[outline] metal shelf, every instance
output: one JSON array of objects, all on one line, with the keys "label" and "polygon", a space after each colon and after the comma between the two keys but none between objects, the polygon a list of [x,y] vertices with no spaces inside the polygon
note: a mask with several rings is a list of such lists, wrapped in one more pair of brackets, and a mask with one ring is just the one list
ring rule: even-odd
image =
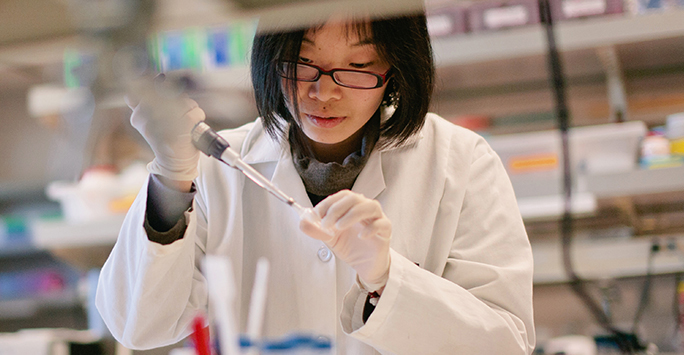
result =
[{"label": "metal shelf", "polygon": [[[557,44],[560,51],[567,51],[594,48],[680,36],[684,35],[684,10],[672,10],[665,12],[634,16],[624,15],[609,16],[598,18],[561,22],[557,23]],[[432,40],[438,66],[449,66],[544,54],[546,50],[545,30],[539,25],[518,28],[495,32],[486,32],[466,34]]]},{"label": "metal shelf", "polygon": [[82,304],[75,288],[71,288],[53,294],[24,298],[5,300],[0,300],[0,319],[14,319],[27,318],[34,315],[42,308],[50,308],[50,309],[75,307]]},{"label": "metal shelf", "polygon": [[[597,199],[684,191],[684,166],[678,167],[644,170],[635,170],[626,172],[597,175],[585,175],[581,177],[583,187],[581,191],[575,191],[572,207],[575,215],[588,214],[594,212],[597,206]],[[523,184],[523,179],[512,180],[523,219],[558,217],[563,214],[563,203],[562,188],[560,179],[551,178],[543,180],[538,179]],[[533,191],[545,191],[550,193],[539,195],[533,194]]]},{"label": "metal shelf", "polygon": [[46,249],[88,247],[108,245],[112,245],[115,243],[125,216],[121,215],[113,215],[108,218],[91,222],[74,224],[61,219],[49,220],[38,220],[31,224],[31,236],[33,245],[39,249]]},{"label": "metal shelf", "polygon": [[627,196],[632,195],[649,194],[676,191],[684,191],[684,166],[682,167],[676,167],[646,170],[636,170],[624,173],[588,176],[586,181],[588,190],[594,194],[599,198],[604,197]]},{"label": "metal shelf", "polygon": [[[616,278],[636,276],[642,276],[647,273],[648,259],[653,239],[641,237],[639,238],[622,238],[603,240],[577,240],[572,244],[571,255],[577,274],[584,279],[593,280],[605,278]],[[542,284],[564,282],[568,281],[564,271],[562,259],[562,249],[559,241],[552,242],[537,242],[532,244],[534,259],[534,284]],[[654,257],[653,264],[653,274],[660,274],[672,273],[684,271],[684,255],[679,249],[684,241],[684,236],[676,237],[656,237],[662,247],[669,241],[675,241],[678,250],[669,250],[663,247]]]}]

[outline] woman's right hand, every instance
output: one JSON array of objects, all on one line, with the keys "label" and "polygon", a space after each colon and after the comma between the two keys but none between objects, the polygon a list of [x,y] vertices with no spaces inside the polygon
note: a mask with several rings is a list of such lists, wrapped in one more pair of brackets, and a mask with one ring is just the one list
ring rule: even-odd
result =
[{"label": "woman's right hand", "polygon": [[[342,190],[328,197],[316,205],[314,210],[322,219],[319,227],[307,219],[302,219],[300,223],[300,229],[306,234],[325,243],[333,252],[338,259],[343,261],[355,270],[365,288],[369,291],[381,290],[385,285],[389,276],[390,262],[390,242],[392,231],[392,223],[384,213],[379,202],[349,190]],[[324,232],[321,227],[330,231],[336,231],[333,236]]]},{"label": "woman's right hand", "polygon": [[136,86],[133,94],[126,97],[127,104],[133,109],[131,123],[143,136],[154,152],[156,158],[147,166],[150,173],[162,176],[166,183],[177,182],[176,186],[184,186],[189,184],[198,174],[197,166],[199,158],[199,151],[194,147],[191,137],[191,131],[196,124],[205,119],[205,114],[195,101],[184,94],[174,93],[172,84],[165,83],[164,76],[160,75],[151,82],[142,83]]}]

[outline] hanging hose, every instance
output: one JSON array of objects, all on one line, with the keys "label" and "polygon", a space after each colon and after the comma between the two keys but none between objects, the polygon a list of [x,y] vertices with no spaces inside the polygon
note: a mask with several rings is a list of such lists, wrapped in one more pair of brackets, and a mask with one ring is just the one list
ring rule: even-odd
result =
[{"label": "hanging hose", "polygon": [[636,350],[643,349],[633,336],[615,328],[609,318],[587,291],[585,282],[577,274],[574,269],[571,258],[571,246],[573,231],[573,220],[571,215],[572,197],[572,180],[569,147],[569,112],[566,101],[566,90],[561,61],[555,40],[554,27],[549,0],[539,0],[540,13],[542,22],[545,28],[548,45],[548,63],[552,82],[555,101],[555,109],[562,142],[563,191],[564,195],[564,211],[561,222],[562,257],[565,272],[568,278],[571,288],[584,304],[598,323],[615,337],[615,341],[621,352],[631,354]]}]

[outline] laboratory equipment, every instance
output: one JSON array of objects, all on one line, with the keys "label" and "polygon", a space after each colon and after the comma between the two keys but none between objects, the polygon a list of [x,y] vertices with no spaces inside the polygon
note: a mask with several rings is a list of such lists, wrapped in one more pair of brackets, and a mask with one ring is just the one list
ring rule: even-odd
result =
[{"label": "laboratory equipment", "polygon": [[238,343],[237,328],[235,322],[235,315],[232,308],[235,298],[235,286],[234,275],[229,260],[225,257],[214,255],[207,255],[203,260],[203,268],[207,280],[209,299],[216,315],[216,318],[219,329],[218,336],[220,347],[225,354],[239,354]]},{"label": "laboratory equipment", "polygon": [[257,262],[254,284],[251,297],[247,326],[247,335],[252,339],[259,339],[261,336],[261,330],[263,323],[267,292],[267,284],[270,265],[268,259],[261,257]]},{"label": "laboratory equipment", "polygon": [[193,319],[193,329],[192,338],[195,348],[197,355],[210,355],[210,344],[209,333],[205,325],[205,321],[203,316],[199,315]]},{"label": "laboratory equipment", "polygon": [[238,153],[231,149],[229,143],[215,132],[210,126],[203,121],[199,121],[192,130],[192,140],[194,145],[201,151],[207,155],[215,158],[231,167],[238,169],[251,180],[288,205],[294,208],[301,219],[304,219],[312,223],[325,233],[334,238],[334,231],[321,226],[321,219],[313,209],[303,207],[277,187],[255,169],[241,159]]}]

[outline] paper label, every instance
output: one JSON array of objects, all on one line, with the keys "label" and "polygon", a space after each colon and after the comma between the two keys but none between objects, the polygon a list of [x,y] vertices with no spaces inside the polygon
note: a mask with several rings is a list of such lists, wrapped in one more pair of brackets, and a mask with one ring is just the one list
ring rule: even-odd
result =
[{"label": "paper label", "polygon": [[606,0],[564,0],[562,3],[562,7],[563,13],[566,17],[570,18],[594,15],[603,14],[606,12]]},{"label": "paper label", "polygon": [[484,12],[483,16],[484,23],[487,28],[493,29],[512,26],[517,26],[527,24],[529,20],[529,14],[527,8],[521,5],[513,6],[489,9]]},{"label": "paper label", "polygon": [[431,36],[441,36],[451,34],[453,27],[452,19],[446,14],[441,14],[439,15],[432,15],[427,18],[427,25],[428,31]]},{"label": "paper label", "polygon": [[508,166],[510,174],[523,173],[534,171],[543,171],[556,169],[559,165],[558,155],[554,153],[543,153],[539,154],[535,154],[511,157],[508,162]]}]

